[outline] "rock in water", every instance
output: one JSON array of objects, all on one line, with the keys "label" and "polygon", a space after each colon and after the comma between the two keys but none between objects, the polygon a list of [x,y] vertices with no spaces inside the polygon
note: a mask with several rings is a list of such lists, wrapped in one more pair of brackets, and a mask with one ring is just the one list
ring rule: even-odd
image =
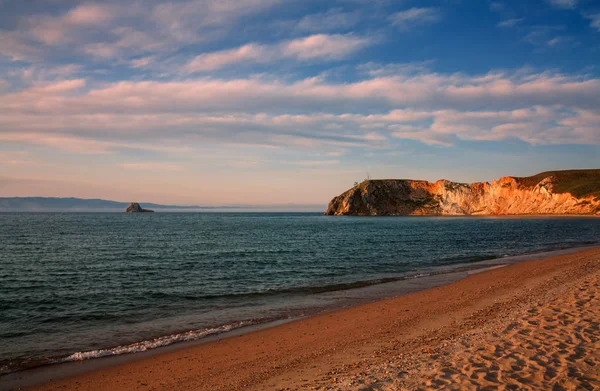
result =
[{"label": "rock in water", "polygon": [[545,172],[531,177],[504,177],[496,181],[466,184],[440,180],[434,183],[421,180],[368,180],[356,185],[330,201],[326,215],[357,215],[361,216],[396,215],[528,215],[538,214],[600,215],[600,169]]},{"label": "rock in water", "polygon": [[150,213],[155,212],[152,210],[144,209],[139,205],[141,204],[133,202],[129,204],[125,211],[127,213]]}]

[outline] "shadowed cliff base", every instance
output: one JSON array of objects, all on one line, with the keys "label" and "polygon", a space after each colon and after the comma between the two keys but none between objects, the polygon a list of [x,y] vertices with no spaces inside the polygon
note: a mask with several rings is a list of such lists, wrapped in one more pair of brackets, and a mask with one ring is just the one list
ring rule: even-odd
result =
[{"label": "shadowed cliff base", "polygon": [[455,216],[482,215],[524,215],[547,214],[574,215],[600,215],[600,169],[543,172],[530,177],[504,177],[490,182],[478,182],[469,184],[440,180],[434,183],[421,180],[388,179],[384,180],[366,180],[331,200],[325,215],[383,216],[420,215]]}]

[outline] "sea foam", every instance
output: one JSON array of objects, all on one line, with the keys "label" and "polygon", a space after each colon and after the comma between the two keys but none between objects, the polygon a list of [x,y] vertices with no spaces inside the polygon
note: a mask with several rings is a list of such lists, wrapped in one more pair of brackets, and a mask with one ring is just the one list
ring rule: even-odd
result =
[{"label": "sea foam", "polygon": [[96,358],[132,353],[143,352],[148,350],[170,345],[175,343],[198,340],[207,336],[224,333],[235,329],[259,323],[257,320],[245,320],[228,324],[213,328],[194,330],[160,337],[130,344],[117,346],[112,348],[93,350],[73,353],[67,356],[53,361],[53,363],[60,363],[74,361],[78,361]]}]

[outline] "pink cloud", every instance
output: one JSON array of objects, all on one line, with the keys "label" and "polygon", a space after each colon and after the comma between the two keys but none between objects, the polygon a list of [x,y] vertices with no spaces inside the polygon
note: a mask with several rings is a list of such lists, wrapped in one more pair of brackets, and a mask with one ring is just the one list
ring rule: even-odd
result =
[{"label": "pink cloud", "polygon": [[0,133],[0,139],[4,142],[23,143],[27,144],[47,146],[74,153],[99,154],[109,153],[109,143],[93,140],[88,140],[63,134],[39,133],[24,132],[22,133]]},{"label": "pink cloud", "polygon": [[109,6],[97,4],[82,4],[70,10],[63,18],[63,23],[69,23],[69,24],[86,26],[95,25],[101,25],[114,18],[114,14],[115,10]]},{"label": "pink cloud", "polygon": [[[121,82],[89,87],[82,78],[37,84],[18,92],[0,94],[0,135],[25,144],[41,144],[73,151],[109,152],[133,141],[146,149],[169,138],[185,145],[194,145],[207,140],[218,143],[231,142],[248,145],[290,146],[299,148],[364,146],[378,149],[388,135],[447,145],[457,139],[472,140],[496,140],[513,137],[535,144],[551,144],[570,139],[574,143],[600,143],[596,121],[600,108],[600,80],[554,74],[483,75],[473,77],[456,74],[424,74],[377,77],[353,83],[332,83],[318,77],[291,82],[262,78],[224,80],[205,78],[176,82]],[[347,107],[361,107],[364,113],[351,112]],[[299,109],[313,114],[295,114]],[[484,109],[491,106],[498,110]]]},{"label": "pink cloud", "polygon": [[153,2],[121,2],[111,1],[80,4],[59,15],[42,14],[25,16],[17,20],[18,29],[0,32],[0,51],[16,60],[42,58],[57,47],[75,54],[90,54],[102,59],[122,58],[131,59],[141,54],[171,53],[179,45],[200,42],[216,38],[233,27],[238,18],[260,12],[276,4],[282,0],[188,0],[181,1]]},{"label": "pink cloud", "polygon": [[282,45],[283,55],[297,58],[303,60],[318,58],[342,58],[369,44],[371,40],[367,38],[356,37],[351,35],[336,35],[319,34],[290,41]]},{"label": "pink cloud", "polygon": [[96,4],[83,4],[71,9],[63,15],[55,16],[33,16],[27,19],[28,29],[23,30],[24,34],[29,35],[40,42],[49,45],[56,45],[71,42],[77,39],[78,35],[75,31],[79,29],[91,27],[102,27],[113,18],[113,10],[111,6]]},{"label": "pink cloud", "polygon": [[219,69],[233,64],[256,63],[266,63],[279,60],[290,59],[302,60],[325,59],[338,59],[349,55],[365,46],[371,41],[367,38],[361,38],[348,35],[333,35],[320,34],[287,41],[272,45],[262,45],[254,43],[247,44],[236,48],[203,54],[197,56],[184,66],[184,70],[191,73],[196,72],[204,72]]},{"label": "pink cloud", "polygon": [[242,62],[260,62],[269,61],[271,55],[267,53],[268,49],[261,45],[253,44],[246,44],[238,48],[203,54],[197,56],[184,67],[187,72],[204,72],[222,68],[229,65]]},{"label": "pink cloud", "polygon": [[338,160],[309,160],[307,161],[295,161],[290,163],[290,162],[285,161],[281,162],[285,164],[290,164],[303,167],[314,167],[319,166],[336,165],[340,163],[340,161]]},{"label": "pink cloud", "polygon": [[180,171],[184,169],[183,165],[171,163],[155,162],[145,162],[141,163],[122,163],[117,166],[129,170],[147,170],[154,171],[158,170],[165,171]]}]

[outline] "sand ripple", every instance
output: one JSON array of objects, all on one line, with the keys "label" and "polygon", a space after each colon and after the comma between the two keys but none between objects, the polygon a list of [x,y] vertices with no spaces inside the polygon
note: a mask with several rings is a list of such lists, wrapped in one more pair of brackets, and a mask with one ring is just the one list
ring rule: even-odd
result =
[{"label": "sand ripple", "polygon": [[424,389],[523,390],[595,390],[600,388],[600,301],[597,296],[600,286],[599,278],[589,278],[565,297],[558,298],[546,306],[533,305],[526,311],[522,320],[512,322],[495,338],[472,345],[468,342],[463,343],[464,350],[457,349],[437,368],[425,374],[426,381],[416,388]]},{"label": "sand ripple", "polygon": [[[429,338],[422,339],[420,348],[391,357],[384,355],[386,362],[341,373],[314,388],[325,390],[358,390],[362,391],[423,390],[600,390],[600,274],[595,269],[591,275],[538,296],[532,293],[527,304],[498,316],[493,320],[476,314],[472,316],[475,326],[461,335],[444,336],[444,330],[433,330]],[[439,338],[432,336],[439,332]]]}]

